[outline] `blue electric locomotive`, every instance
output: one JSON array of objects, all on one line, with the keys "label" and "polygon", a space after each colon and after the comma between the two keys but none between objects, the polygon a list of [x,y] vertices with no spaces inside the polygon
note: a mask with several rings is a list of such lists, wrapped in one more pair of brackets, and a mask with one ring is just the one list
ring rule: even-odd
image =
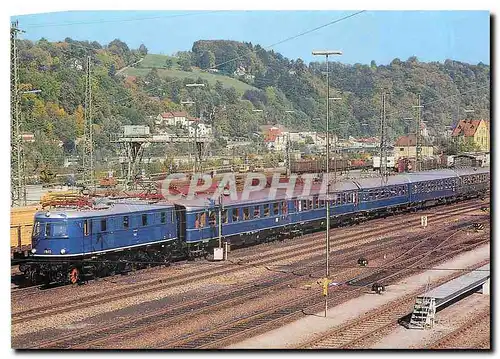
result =
[{"label": "blue electric locomotive", "polygon": [[117,203],[101,209],[83,210],[75,209],[37,212],[35,216],[32,239],[31,261],[19,267],[33,282],[59,282],[67,280],[75,284],[82,276],[104,275],[128,270],[131,262],[160,262],[169,263],[173,252],[178,247],[177,222],[174,207],[169,204],[143,204],[136,203]]}]

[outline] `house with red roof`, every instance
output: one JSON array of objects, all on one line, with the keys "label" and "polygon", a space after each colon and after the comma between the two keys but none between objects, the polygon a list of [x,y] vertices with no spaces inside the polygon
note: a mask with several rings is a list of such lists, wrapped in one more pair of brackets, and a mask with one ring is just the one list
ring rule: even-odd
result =
[{"label": "house with red roof", "polygon": [[490,152],[490,125],[489,121],[483,120],[474,120],[468,119],[466,120],[460,120],[454,129],[451,135],[456,141],[463,141],[473,143],[477,146],[480,151],[485,152]]}]

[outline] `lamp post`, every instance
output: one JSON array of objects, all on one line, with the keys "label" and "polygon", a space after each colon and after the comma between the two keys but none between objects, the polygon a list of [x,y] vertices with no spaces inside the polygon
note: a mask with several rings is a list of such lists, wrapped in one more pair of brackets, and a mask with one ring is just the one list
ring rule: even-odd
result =
[{"label": "lamp post", "polygon": [[[316,51],[312,51],[312,54],[316,56],[325,56],[326,60],[326,73],[327,88],[326,109],[326,179],[327,183],[326,204],[326,261],[325,276],[326,274],[325,282],[327,282],[329,274],[329,242],[330,220],[330,209],[329,194],[330,190],[329,175],[329,103],[330,99],[329,86],[329,64],[328,59],[329,55],[342,55],[342,52],[337,50],[318,50]],[[325,317],[327,316],[328,304],[328,297],[326,291],[325,300]]]},{"label": "lamp post", "polygon": [[[290,132],[288,131],[287,133],[285,151],[286,151],[285,155],[286,163],[286,176],[289,178],[291,174],[291,168],[290,149],[291,145],[290,140]],[[293,113],[296,111],[292,110],[285,110],[285,113]]]}]

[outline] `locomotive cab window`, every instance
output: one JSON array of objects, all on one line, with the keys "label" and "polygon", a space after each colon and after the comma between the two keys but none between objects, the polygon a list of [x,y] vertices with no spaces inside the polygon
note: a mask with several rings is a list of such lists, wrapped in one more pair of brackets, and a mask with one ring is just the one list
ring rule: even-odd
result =
[{"label": "locomotive cab window", "polygon": [[45,230],[45,237],[50,237],[52,224],[50,223],[46,223]]},{"label": "locomotive cab window", "polygon": [[38,237],[40,235],[41,231],[41,225],[39,221],[38,221],[34,223],[32,235],[34,237]]},{"label": "locomotive cab window", "polygon": [[67,224],[63,222],[59,222],[61,223],[54,223],[53,225],[52,232],[52,236],[55,237],[65,237],[68,235],[67,230]]},{"label": "locomotive cab window", "polygon": [[107,229],[107,223],[106,219],[102,219],[101,222],[101,232],[105,232]]}]

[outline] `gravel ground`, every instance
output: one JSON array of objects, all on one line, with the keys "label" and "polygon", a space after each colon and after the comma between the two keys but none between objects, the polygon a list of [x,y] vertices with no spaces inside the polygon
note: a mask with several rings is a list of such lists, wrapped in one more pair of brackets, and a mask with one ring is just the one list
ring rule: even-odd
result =
[{"label": "gravel ground", "polygon": [[[423,273],[407,278],[387,288],[383,295],[367,294],[335,307],[328,310],[328,316],[324,319],[324,311],[308,317],[301,319],[283,327],[227,347],[233,349],[271,349],[294,348],[322,333],[373,309],[407,294],[426,284],[428,280],[435,281],[450,274],[450,271],[427,271]],[[472,251],[460,255],[455,258],[440,265],[436,268],[463,268],[490,258],[490,245],[484,245]]]},{"label": "gravel ground", "polygon": [[370,348],[377,349],[387,349],[392,348],[396,349],[423,348],[427,345],[430,344],[440,337],[446,335],[463,324],[470,318],[484,309],[490,307],[490,296],[477,293],[465,298],[458,302],[442,310],[437,313],[434,328],[427,330],[410,330],[403,327],[398,327],[379,341],[373,344]]}]

